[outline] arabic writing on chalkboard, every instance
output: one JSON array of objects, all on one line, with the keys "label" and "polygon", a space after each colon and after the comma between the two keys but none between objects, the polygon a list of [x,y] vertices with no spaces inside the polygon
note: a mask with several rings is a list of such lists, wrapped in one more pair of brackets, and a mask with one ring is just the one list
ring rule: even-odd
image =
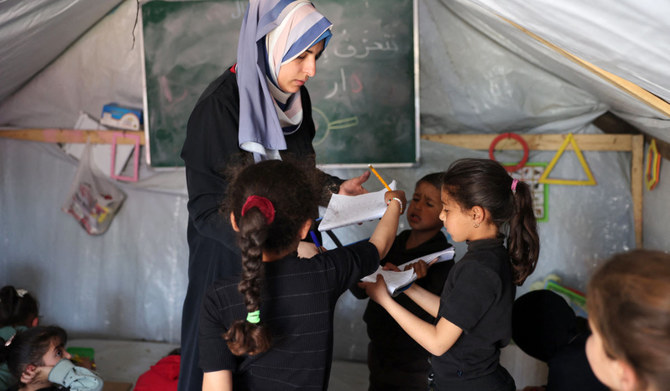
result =
[{"label": "arabic writing on chalkboard", "polygon": [[[317,75],[306,84],[312,100],[314,122],[317,129],[314,144],[318,164],[365,165],[369,163],[409,165],[418,162],[418,90],[415,75],[418,70],[416,51],[414,13],[416,0],[371,1],[347,0],[320,0],[315,6],[334,23],[333,37],[318,63]],[[238,35],[247,1],[152,1],[142,5],[142,18],[146,89],[145,118],[150,165],[160,167],[181,166],[180,151],[185,138],[186,122],[195,103],[208,84],[235,62]]]}]

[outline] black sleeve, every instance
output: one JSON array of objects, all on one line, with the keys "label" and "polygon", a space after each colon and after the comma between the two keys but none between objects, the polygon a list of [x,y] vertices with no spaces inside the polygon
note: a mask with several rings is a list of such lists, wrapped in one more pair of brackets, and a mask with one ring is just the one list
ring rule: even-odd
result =
[{"label": "black sleeve", "polygon": [[363,299],[368,298],[368,296],[365,290],[361,288],[357,285],[359,281],[356,281],[349,289],[352,294],[358,299]]},{"label": "black sleeve", "polygon": [[[224,170],[227,163],[236,156],[242,156],[238,146],[238,127],[239,113],[238,104],[234,97],[211,93],[197,103],[188,121],[186,138],[181,156],[184,161],[189,199],[188,203],[189,217],[193,222],[196,230],[202,235],[228,246],[235,246],[235,236],[227,217],[220,213],[219,209],[225,197],[227,186]],[[236,82],[234,78],[225,82]]]},{"label": "black sleeve", "polygon": [[378,268],[379,262],[379,254],[376,246],[368,241],[362,241],[347,246],[334,249],[316,256],[322,256],[328,258],[331,263],[335,265],[335,272],[331,277],[336,279],[335,283],[339,288],[341,294],[362,278],[372,273]]},{"label": "black sleeve", "polygon": [[[237,361],[234,355],[230,351],[225,340],[222,335],[228,330],[227,325],[230,325],[235,320],[231,314],[236,312],[227,310],[232,305],[239,307],[242,312],[244,311],[244,306],[240,301],[236,304],[232,304],[230,299],[226,297],[226,291],[222,286],[222,282],[217,282],[209,288],[206,295],[203,299],[200,316],[198,345],[199,343],[199,362],[201,369],[205,372],[212,372],[222,370],[234,370],[237,366]],[[229,284],[237,285],[234,282]]]}]

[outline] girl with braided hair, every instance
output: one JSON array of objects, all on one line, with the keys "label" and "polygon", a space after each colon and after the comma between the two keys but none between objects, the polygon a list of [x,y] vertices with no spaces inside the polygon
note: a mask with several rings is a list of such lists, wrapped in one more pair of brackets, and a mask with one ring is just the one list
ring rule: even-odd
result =
[{"label": "girl with braided hair", "polygon": [[394,241],[400,215],[406,203],[404,191],[391,191],[384,194],[388,207],[369,240],[317,254],[310,259],[297,257],[298,244],[309,232],[313,219],[318,216],[319,186],[314,185],[314,167],[301,169],[292,162],[269,160],[246,167],[232,179],[225,209],[233,228],[237,232],[242,261],[242,277],[221,279],[210,287],[203,303],[200,321],[200,365],[204,372],[202,390],[262,390],[327,389],[332,357],[334,307],[338,298],[357,280],[375,271]]}]

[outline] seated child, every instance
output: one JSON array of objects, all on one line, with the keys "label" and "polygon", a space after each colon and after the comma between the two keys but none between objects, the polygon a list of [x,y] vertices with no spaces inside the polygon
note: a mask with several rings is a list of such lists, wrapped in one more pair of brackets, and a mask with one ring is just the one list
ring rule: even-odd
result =
[{"label": "seated child", "polygon": [[0,362],[7,362],[10,371],[20,382],[9,389],[10,391],[59,390],[64,386],[71,391],[97,391],[102,390],[103,382],[99,377],[87,369],[76,366],[69,360],[71,356],[64,348],[67,338],[65,330],[56,326],[37,326],[24,331],[20,331],[6,340],[0,338]]},{"label": "seated child", "polygon": [[570,391],[574,390],[587,391],[604,391],[608,389],[596,378],[587,361],[585,350],[586,341],[591,333],[588,327],[586,319],[576,316],[574,311],[563,297],[549,290],[543,289],[529,292],[516,299],[513,306],[512,315],[512,338],[519,348],[529,355],[548,364],[548,375],[546,387],[528,387],[523,390]]},{"label": "seated child", "polygon": [[[369,390],[427,390],[430,365],[428,360],[430,353],[413,340],[379,304],[369,300],[363,318],[367,325],[367,333],[370,340],[368,348]],[[407,220],[411,228],[398,234],[389,252],[379,263],[387,269],[396,269],[397,266],[422,256],[446,249],[451,247],[441,230],[443,225],[439,217],[442,207],[440,199],[441,173],[432,173],[423,177],[416,183],[415,190],[407,211]],[[450,260],[432,265],[423,278],[417,279],[416,284],[439,296],[454,261]],[[433,322],[434,318],[405,295],[401,295],[393,299],[414,314],[427,322]],[[362,288],[355,286],[349,290],[360,299],[368,297]]]},{"label": "seated child", "polygon": [[586,343],[586,354],[596,377],[613,390],[659,391],[668,389],[670,382],[670,254],[659,251],[635,250],[630,252],[616,255],[598,269],[591,278],[587,290],[587,306],[592,334]]},{"label": "seated child", "polygon": [[[15,289],[14,286],[9,285],[0,289],[0,338],[5,341],[15,334],[19,331],[27,330],[28,327],[35,327],[38,323],[38,302],[26,289]],[[6,363],[0,363],[0,391],[5,391],[19,380],[11,375]]]}]

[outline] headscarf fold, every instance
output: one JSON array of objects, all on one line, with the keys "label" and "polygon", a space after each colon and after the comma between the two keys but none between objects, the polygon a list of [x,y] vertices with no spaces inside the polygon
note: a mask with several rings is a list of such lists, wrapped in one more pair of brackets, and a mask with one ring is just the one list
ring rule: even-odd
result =
[{"label": "headscarf fold", "polygon": [[237,56],[237,79],[240,97],[240,112],[238,141],[241,149],[254,153],[256,161],[266,159],[280,159],[279,151],[287,149],[284,135],[296,131],[302,122],[302,110],[300,92],[293,94],[287,93],[278,88],[277,79],[281,65],[293,60],[303,52],[323,39],[325,48],[331,35],[332,23],[317,11],[309,0],[251,0],[241,27]]}]

